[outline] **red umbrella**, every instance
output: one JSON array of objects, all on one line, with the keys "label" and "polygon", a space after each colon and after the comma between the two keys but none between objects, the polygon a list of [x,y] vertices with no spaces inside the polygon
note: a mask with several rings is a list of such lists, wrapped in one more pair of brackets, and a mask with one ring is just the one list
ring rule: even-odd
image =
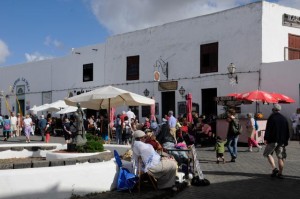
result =
[{"label": "red umbrella", "polygon": [[192,94],[190,93],[188,93],[186,99],[186,103],[187,117],[186,115],[187,119],[187,122],[191,122],[193,121],[192,114]]},{"label": "red umbrella", "polygon": [[260,102],[258,101],[265,103],[278,103],[278,100],[275,98],[269,93],[265,91],[257,90],[253,90],[255,91],[246,92],[241,94],[240,97],[241,100],[246,100],[254,102]]},{"label": "red umbrella", "polygon": [[278,100],[278,103],[295,103],[295,100],[290,97],[283,94],[279,93],[272,92],[271,95]]},{"label": "red umbrella", "polygon": [[110,108],[109,118],[110,120],[109,119],[110,122],[109,124],[110,126],[111,129],[114,125],[114,122],[115,108],[113,107]]},{"label": "red umbrella", "polygon": [[[151,117],[150,115],[150,121],[153,121],[151,120],[156,121],[155,112],[155,103],[153,103],[150,108],[150,113]],[[155,100],[153,96],[152,98],[154,100]]]},{"label": "red umbrella", "polygon": [[230,93],[226,96],[231,96],[237,98],[235,99],[240,99],[241,97],[241,93]]}]

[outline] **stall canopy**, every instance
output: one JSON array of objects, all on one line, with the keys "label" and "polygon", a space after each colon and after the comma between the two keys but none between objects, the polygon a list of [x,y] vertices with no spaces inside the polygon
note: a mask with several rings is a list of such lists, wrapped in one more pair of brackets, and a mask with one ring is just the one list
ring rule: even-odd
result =
[{"label": "stall canopy", "polygon": [[107,87],[102,87],[91,91],[86,93],[81,94],[70,98],[66,98],[65,101],[67,105],[76,106],[79,102],[82,108],[83,107],[95,110],[106,109],[108,109],[112,107],[116,107],[125,105],[129,106],[150,105],[154,104],[155,102],[154,100],[132,92],[121,89],[111,86],[105,86]]},{"label": "stall canopy", "polygon": [[271,92],[273,93],[270,93],[272,96],[278,100],[278,103],[295,103],[295,100],[290,97],[280,93]]},{"label": "stall canopy", "polygon": [[[86,108],[95,110],[106,109],[110,112],[111,108],[125,105],[129,106],[150,105],[154,104],[155,102],[154,100],[132,92],[121,89],[111,86],[106,86],[91,91],[86,93],[81,94],[70,98],[66,98],[65,101],[67,105],[76,106],[80,102],[80,106]],[[111,123],[111,118],[112,114],[110,113],[109,116],[110,121],[108,122]],[[110,130],[110,126],[109,124],[109,128]]]},{"label": "stall canopy", "polygon": [[[65,108],[64,108],[57,112],[55,113],[58,114],[65,114],[72,113],[77,111],[78,107],[73,106],[69,106]],[[86,108],[82,108],[83,110]]]},{"label": "stall canopy", "polygon": [[245,101],[246,100],[252,102],[274,103],[295,103],[295,100],[292,98],[286,95],[280,93],[263,91],[259,90],[255,90],[253,91],[242,93],[231,93],[227,95],[233,97],[237,100]]},{"label": "stall canopy", "polygon": [[65,100],[60,100],[56,101],[50,104],[44,104],[40,106],[37,107],[35,106],[29,110],[36,112],[42,111],[55,112],[67,107],[69,106],[63,101]]},{"label": "stall canopy", "polygon": [[260,90],[256,90],[247,92],[243,93],[240,93],[242,94],[238,96],[238,99],[242,100],[246,100],[254,102],[272,103],[278,103],[278,100],[275,98],[268,92]]}]

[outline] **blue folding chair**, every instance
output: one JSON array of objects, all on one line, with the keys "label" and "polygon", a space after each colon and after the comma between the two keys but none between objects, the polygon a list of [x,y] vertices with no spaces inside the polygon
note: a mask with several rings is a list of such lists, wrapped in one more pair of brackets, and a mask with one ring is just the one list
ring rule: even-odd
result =
[{"label": "blue folding chair", "polygon": [[119,167],[119,173],[118,178],[117,189],[118,191],[129,190],[130,193],[132,189],[133,189],[135,185],[138,181],[139,178],[134,174],[132,173],[127,169],[122,167],[122,162],[120,157],[117,151],[115,149],[114,152],[115,159]]}]

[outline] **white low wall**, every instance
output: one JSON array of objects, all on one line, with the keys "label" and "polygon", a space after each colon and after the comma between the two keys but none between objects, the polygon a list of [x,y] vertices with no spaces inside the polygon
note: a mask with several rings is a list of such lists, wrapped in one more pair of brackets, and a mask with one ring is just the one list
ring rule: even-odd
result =
[{"label": "white low wall", "polygon": [[105,144],[103,145],[105,150],[108,150],[113,152],[115,150],[120,154],[118,155],[122,155],[129,149],[131,149],[131,145],[123,145],[109,144]]},{"label": "white low wall", "polygon": [[[116,187],[118,168],[113,158],[111,161],[96,163],[86,163],[68,166],[46,167],[38,168],[18,169],[0,170],[0,198],[11,199],[11,198],[20,199],[69,199],[72,194],[84,195],[89,193],[110,191],[117,188]],[[116,149],[121,156],[124,147],[118,148],[122,145],[117,145],[109,148]],[[129,162],[123,162],[123,166],[130,169],[133,165]],[[4,152],[0,152],[0,158],[4,154]],[[7,154],[13,151],[4,151]],[[108,150],[107,147],[104,148]]]},{"label": "white low wall", "polygon": [[46,157],[46,154],[52,151],[67,149],[67,145],[66,144],[62,145],[63,144],[47,143],[41,143],[33,144],[35,143],[30,143],[28,144],[1,144],[0,148],[3,147],[44,147],[46,146],[51,147],[53,146],[57,148],[52,150],[47,150],[29,151],[25,149],[24,149],[21,151],[14,151],[10,150],[2,151],[0,153],[0,159],[16,158],[35,157]]},{"label": "white low wall", "polygon": [[22,169],[0,170],[0,187],[2,187],[0,193],[0,198],[19,198],[26,199],[24,198],[33,199],[57,199],[70,198],[72,194],[77,194],[82,195],[94,192],[103,192],[112,190],[116,188],[117,172],[117,167],[115,162],[112,159],[111,161],[98,163],[86,163],[78,165],[65,166]]}]

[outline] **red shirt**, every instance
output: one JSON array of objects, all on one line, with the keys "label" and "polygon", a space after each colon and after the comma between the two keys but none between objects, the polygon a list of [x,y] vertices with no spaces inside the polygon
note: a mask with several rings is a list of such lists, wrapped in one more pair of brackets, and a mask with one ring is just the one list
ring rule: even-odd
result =
[{"label": "red shirt", "polygon": [[188,126],[182,126],[181,129],[182,131],[188,133]]}]

